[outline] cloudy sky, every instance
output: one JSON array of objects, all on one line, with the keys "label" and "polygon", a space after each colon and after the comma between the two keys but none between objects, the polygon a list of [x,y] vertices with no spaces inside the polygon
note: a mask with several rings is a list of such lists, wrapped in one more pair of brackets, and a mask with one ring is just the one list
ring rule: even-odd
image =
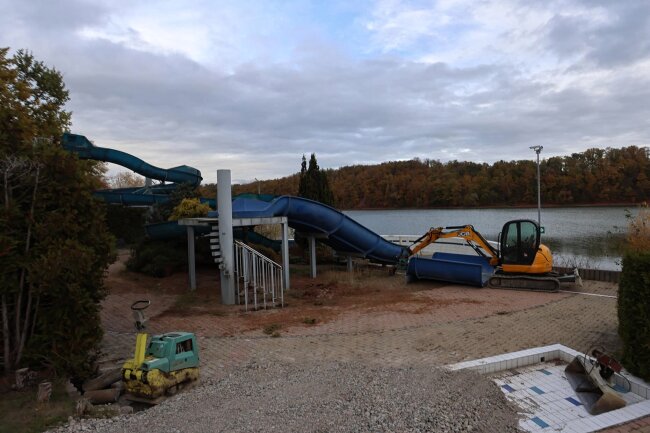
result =
[{"label": "cloudy sky", "polygon": [[529,146],[544,145],[542,156],[563,155],[593,147],[650,146],[650,1],[646,0],[382,0],[370,1],[322,0],[193,0],[0,0],[0,46],[30,49],[36,57],[61,71],[71,95],[69,109],[73,111],[73,132],[85,135],[98,145],[127,151],[163,168],[183,164],[201,169],[205,181],[215,181],[217,168],[231,168],[234,179],[272,178],[297,172],[302,154],[315,152],[322,168],[420,157],[446,161],[455,159],[487,162],[535,157]]}]

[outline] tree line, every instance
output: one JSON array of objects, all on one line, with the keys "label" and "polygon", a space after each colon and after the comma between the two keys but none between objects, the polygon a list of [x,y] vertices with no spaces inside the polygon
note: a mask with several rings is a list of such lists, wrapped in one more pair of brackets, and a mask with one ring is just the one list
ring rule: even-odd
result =
[{"label": "tree line", "polygon": [[[435,159],[416,159],[406,161],[394,161],[373,165],[356,165],[324,170],[329,182],[336,207],[344,209],[387,208],[410,208],[535,205],[537,201],[537,168],[534,160],[499,161],[492,164],[461,161],[441,162]],[[650,199],[650,153],[647,147],[630,146],[621,148],[591,149],[566,156],[551,157],[540,162],[542,203],[558,205],[641,203]],[[297,173],[285,177],[260,182],[261,193],[281,195],[285,194],[298,195],[301,175]],[[257,193],[257,183],[233,186],[233,194]]]}]

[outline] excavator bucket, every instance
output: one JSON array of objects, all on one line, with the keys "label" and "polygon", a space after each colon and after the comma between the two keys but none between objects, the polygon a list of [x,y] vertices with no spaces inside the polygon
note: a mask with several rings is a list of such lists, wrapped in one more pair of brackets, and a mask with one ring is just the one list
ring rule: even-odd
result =
[{"label": "excavator bucket", "polygon": [[565,369],[565,374],[567,379],[578,397],[589,414],[596,415],[626,406],[626,402],[616,393],[600,375],[598,363],[590,360],[585,356],[576,356],[572,362]]}]

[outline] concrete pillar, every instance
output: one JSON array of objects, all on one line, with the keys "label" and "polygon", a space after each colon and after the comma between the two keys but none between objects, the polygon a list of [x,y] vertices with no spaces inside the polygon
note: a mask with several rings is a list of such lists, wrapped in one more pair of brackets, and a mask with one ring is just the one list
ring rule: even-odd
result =
[{"label": "concrete pillar", "polygon": [[351,256],[347,256],[347,268],[348,272],[353,272],[353,263],[352,258]]},{"label": "concrete pillar", "polygon": [[233,236],[232,213],[231,180],[231,174],[230,170],[217,170],[217,207],[219,215],[219,240],[223,262],[220,273],[221,287],[221,303],[227,305],[235,305],[234,264],[234,257]]},{"label": "concrete pillar", "polygon": [[286,221],[282,223],[282,258],[283,274],[284,290],[290,290],[289,267],[289,257],[288,236],[289,238],[288,229],[288,222]]},{"label": "concrete pillar", "polygon": [[196,290],[196,278],[195,255],[195,243],[194,226],[187,226],[188,256],[188,260],[189,280],[190,290]]},{"label": "concrete pillar", "polygon": [[309,250],[310,268],[310,278],[316,278],[317,274],[317,269],[316,246],[316,240],[314,236],[309,236],[308,239]]}]

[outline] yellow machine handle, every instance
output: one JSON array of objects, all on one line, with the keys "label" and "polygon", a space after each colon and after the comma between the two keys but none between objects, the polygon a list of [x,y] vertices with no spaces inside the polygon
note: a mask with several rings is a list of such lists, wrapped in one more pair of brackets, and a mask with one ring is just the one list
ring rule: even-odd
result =
[{"label": "yellow machine handle", "polygon": [[147,333],[138,333],[136,337],[136,341],[134,359],[135,368],[137,368],[141,365],[145,358],[146,345],[147,341]]}]

